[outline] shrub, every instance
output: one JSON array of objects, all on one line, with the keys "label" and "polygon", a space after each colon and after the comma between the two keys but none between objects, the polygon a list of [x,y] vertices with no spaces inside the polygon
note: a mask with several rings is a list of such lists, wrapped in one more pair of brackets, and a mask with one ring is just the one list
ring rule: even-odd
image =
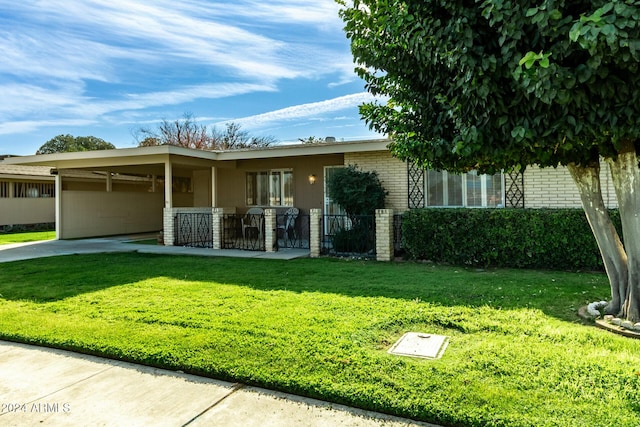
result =
[{"label": "shrub", "polygon": [[[603,270],[603,265],[597,244],[582,210],[578,209],[417,209],[406,212],[403,217],[403,245],[408,257],[415,259],[426,259],[436,262],[462,265],[570,270]],[[612,219],[620,231],[620,221],[617,211],[610,211]]]},{"label": "shrub", "polygon": [[362,171],[352,164],[347,167],[337,169],[327,181],[328,191],[332,200],[343,208],[349,220],[350,227],[333,230],[330,237],[333,250],[338,253],[353,253],[371,255],[375,250],[375,222],[373,218],[376,209],[384,208],[386,192],[375,171]]},{"label": "shrub", "polygon": [[333,249],[336,253],[343,254],[352,254],[371,255],[375,248],[375,220],[373,216],[359,216],[354,218],[358,221],[352,222],[351,228],[343,228],[338,230],[330,237]]},{"label": "shrub", "polygon": [[379,180],[377,173],[374,171],[359,171],[356,166],[350,165],[345,168],[337,169],[329,179],[327,183],[329,193],[332,200],[344,209],[348,216],[352,217],[358,215],[373,215],[376,209],[384,208],[386,192]]}]

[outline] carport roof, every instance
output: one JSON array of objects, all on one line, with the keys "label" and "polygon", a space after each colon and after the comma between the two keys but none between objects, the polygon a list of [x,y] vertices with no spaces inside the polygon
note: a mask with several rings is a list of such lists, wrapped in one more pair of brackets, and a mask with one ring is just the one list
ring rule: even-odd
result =
[{"label": "carport roof", "polygon": [[24,178],[25,176],[32,177],[44,177],[51,178],[50,169],[44,166],[28,166],[14,165],[4,164],[0,161],[0,175],[4,178]]},{"label": "carport roof", "polygon": [[286,145],[277,145],[265,148],[222,151],[206,151],[168,145],[79,152],[49,154],[7,158],[1,163],[37,166],[47,166],[60,169],[99,169],[113,167],[159,164],[165,163],[170,157],[172,164],[190,166],[213,166],[217,162],[251,159],[256,159],[337,154],[356,152],[385,151],[390,141],[386,139],[360,141]]}]

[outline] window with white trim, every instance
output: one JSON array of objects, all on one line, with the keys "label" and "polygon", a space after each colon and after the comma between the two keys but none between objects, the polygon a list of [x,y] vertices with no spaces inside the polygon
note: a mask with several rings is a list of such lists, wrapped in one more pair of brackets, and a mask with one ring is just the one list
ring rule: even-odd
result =
[{"label": "window with white trim", "polygon": [[282,206],[293,206],[293,174],[292,170],[273,170],[265,171],[247,172],[246,177],[246,206],[271,206],[275,207]]},{"label": "window with white trim", "polygon": [[504,179],[502,174],[490,175],[479,175],[475,170],[464,174],[456,174],[445,171],[438,171],[428,170],[425,179],[425,194],[426,198],[425,205],[429,207],[504,207]]}]

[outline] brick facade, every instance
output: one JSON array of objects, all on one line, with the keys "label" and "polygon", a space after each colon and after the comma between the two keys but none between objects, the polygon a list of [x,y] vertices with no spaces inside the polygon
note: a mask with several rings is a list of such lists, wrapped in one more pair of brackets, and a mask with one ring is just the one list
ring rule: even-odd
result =
[{"label": "brick facade", "polygon": [[378,209],[375,214],[376,228],[376,259],[379,261],[390,261],[394,259],[393,225],[394,211],[391,209]]},{"label": "brick facade", "polygon": [[[568,171],[565,167],[551,168],[541,168],[532,165],[524,172],[524,192],[525,208],[581,208],[581,201],[575,184]],[[344,158],[345,165],[357,165],[359,169],[369,171],[376,171],[384,187],[388,192],[385,207],[400,213],[408,210],[408,177],[407,164],[395,158],[387,151],[377,151],[373,152],[353,153],[345,153]],[[611,208],[617,207],[617,200],[607,165],[603,162],[601,173],[601,183],[605,205]]]},{"label": "brick facade", "polygon": [[359,169],[367,171],[376,171],[383,186],[388,193],[386,200],[385,207],[400,213],[408,209],[408,189],[407,164],[395,158],[387,151],[378,151],[376,152],[350,153],[345,153],[344,158],[345,165],[357,165]]},{"label": "brick facade", "polygon": [[[569,172],[566,167],[550,168],[540,168],[535,166],[531,166],[525,170],[524,176],[525,198],[525,208],[582,208],[579,194],[576,186]],[[617,201],[610,175],[608,166],[603,162],[600,176],[604,202],[606,206],[612,208],[617,207]]]}]

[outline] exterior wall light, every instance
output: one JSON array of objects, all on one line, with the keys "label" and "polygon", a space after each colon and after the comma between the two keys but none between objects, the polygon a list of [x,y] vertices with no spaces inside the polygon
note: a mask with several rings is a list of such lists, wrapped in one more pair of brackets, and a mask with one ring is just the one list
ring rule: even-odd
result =
[{"label": "exterior wall light", "polygon": [[308,181],[311,185],[315,184],[316,180],[316,175],[314,174],[312,174],[308,176]]}]

